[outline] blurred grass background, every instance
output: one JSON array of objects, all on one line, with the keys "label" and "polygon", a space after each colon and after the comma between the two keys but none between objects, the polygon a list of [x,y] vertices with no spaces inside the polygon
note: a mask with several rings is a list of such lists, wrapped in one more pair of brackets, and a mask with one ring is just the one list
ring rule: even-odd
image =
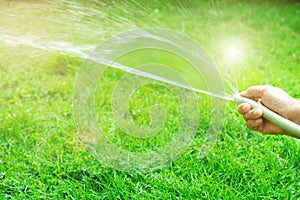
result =
[{"label": "blurred grass background", "polygon": [[[229,103],[223,130],[217,144],[205,158],[197,160],[197,149],[202,142],[196,139],[187,152],[170,166],[154,172],[143,174],[125,173],[103,166],[81,145],[72,116],[72,96],[75,77],[83,61],[78,57],[57,52],[41,50],[27,45],[8,45],[6,39],[12,36],[16,38],[34,36],[38,38],[34,41],[66,41],[78,46],[98,44],[108,38],[120,32],[140,27],[161,27],[179,31],[200,43],[219,68],[236,81],[240,91],[254,84],[269,84],[280,87],[296,98],[300,98],[300,4],[295,1],[163,1],[154,0],[141,2],[129,1],[53,1],[0,1],[0,57],[0,194],[3,199],[298,199],[300,191],[300,162],[299,147],[293,138],[281,136],[263,136],[259,133],[247,130],[242,119],[237,113],[235,103]],[[225,62],[223,47],[225,41],[239,41],[244,58],[238,62]],[[207,131],[209,118],[205,115],[197,134]]]}]

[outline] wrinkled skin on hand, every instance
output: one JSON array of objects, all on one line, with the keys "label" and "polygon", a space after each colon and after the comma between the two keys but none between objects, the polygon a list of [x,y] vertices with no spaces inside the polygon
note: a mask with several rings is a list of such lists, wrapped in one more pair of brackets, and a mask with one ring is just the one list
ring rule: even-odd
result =
[{"label": "wrinkled skin on hand", "polygon": [[[267,85],[263,85],[261,86],[253,86],[244,91],[240,93],[241,96],[252,99],[262,104],[278,114],[300,125],[300,101],[293,98],[281,89],[279,88]],[[297,137],[291,133],[287,132],[276,125],[265,119],[262,115],[263,113],[261,109],[257,108],[251,108],[251,105],[247,103],[241,103],[238,108],[239,113],[243,115],[246,122],[248,128],[254,130],[258,131],[264,134],[282,134],[289,135],[295,137]]]}]

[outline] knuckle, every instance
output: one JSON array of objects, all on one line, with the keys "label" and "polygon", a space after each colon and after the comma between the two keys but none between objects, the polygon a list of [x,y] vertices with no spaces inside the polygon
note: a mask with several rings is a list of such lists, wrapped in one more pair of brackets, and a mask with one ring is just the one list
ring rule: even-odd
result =
[{"label": "knuckle", "polygon": [[254,125],[253,126],[253,121],[251,120],[247,120],[246,124],[249,129],[253,129]]},{"label": "knuckle", "polygon": [[245,113],[243,116],[245,120],[249,120],[249,113]]}]

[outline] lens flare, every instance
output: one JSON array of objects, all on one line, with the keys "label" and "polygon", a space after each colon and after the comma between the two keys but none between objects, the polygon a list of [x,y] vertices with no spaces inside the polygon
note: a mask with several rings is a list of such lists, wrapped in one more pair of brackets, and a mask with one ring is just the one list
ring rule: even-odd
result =
[{"label": "lens flare", "polygon": [[242,51],[241,53],[241,49],[240,49],[236,46],[229,46],[227,50],[226,55],[225,55],[228,60],[234,61],[240,58]]},{"label": "lens flare", "polygon": [[242,64],[245,60],[246,56],[246,49],[248,49],[246,43],[241,38],[233,37],[228,37],[226,38],[222,37],[219,48],[220,48],[221,58],[221,63],[223,63],[232,66],[238,65]]}]

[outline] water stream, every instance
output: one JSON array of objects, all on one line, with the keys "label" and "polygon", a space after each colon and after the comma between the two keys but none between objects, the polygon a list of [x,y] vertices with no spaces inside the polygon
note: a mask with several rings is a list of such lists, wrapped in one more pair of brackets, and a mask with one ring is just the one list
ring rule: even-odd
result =
[{"label": "water stream", "polygon": [[[152,13],[140,2],[132,0],[128,1],[112,2],[89,1],[89,3],[70,1],[45,1],[29,2],[15,1],[0,1],[0,48],[8,52],[16,51],[20,48],[28,48],[28,56],[33,56],[31,49],[51,53],[59,53],[80,58],[84,61],[75,84],[74,99],[74,116],[80,133],[84,136],[83,140],[99,159],[110,166],[127,171],[145,171],[157,169],[175,159],[186,149],[193,139],[198,127],[198,119],[196,101],[191,93],[175,91],[180,101],[183,116],[181,122],[181,126],[176,137],[161,150],[144,153],[133,153],[115,146],[105,139],[103,132],[97,128],[98,124],[94,111],[94,93],[99,77],[108,66],[135,75],[210,96],[212,100],[213,107],[212,116],[202,150],[203,157],[211,149],[216,140],[216,135],[222,128],[224,104],[219,101],[227,100],[233,101],[232,95],[238,91],[224,76],[198,43],[181,33],[172,30],[171,23],[167,26],[159,19],[162,15],[154,3],[148,5],[153,6]],[[152,124],[146,127],[137,127],[127,113],[128,109],[122,102],[129,102],[123,90],[131,76],[124,76],[121,80],[125,83],[115,89],[119,99],[111,101],[117,105],[113,106],[116,123],[134,137],[135,142],[151,135],[153,127],[156,133],[160,131],[164,117],[162,112],[156,107],[151,115]],[[164,12],[174,13],[180,10],[187,17],[190,13],[179,0],[177,5],[172,8],[167,5]],[[138,83],[145,84],[144,80],[136,79]],[[206,41],[205,35],[198,34],[203,37],[201,41]],[[127,85],[129,89],[136,83]],[[138,136],[133,133],[143,134]],[[120,161],[116,165],[116,159]]]}]

